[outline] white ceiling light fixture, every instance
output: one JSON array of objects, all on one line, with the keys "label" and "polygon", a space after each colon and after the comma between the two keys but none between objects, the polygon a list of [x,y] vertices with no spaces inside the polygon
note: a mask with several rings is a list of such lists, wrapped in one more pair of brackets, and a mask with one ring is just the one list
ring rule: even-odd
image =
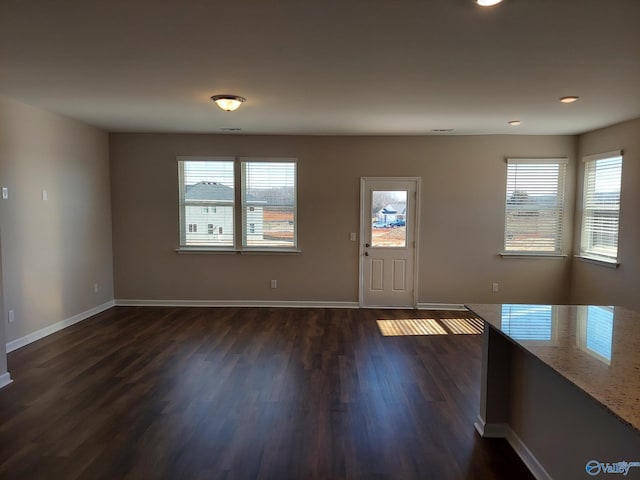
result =
[{"label": "white ceiling light fixture", "polygon": [[579,97],[577,96],[566,96],[560,98],[560,102],[567,104],[573,103],[579,99]]},{"label": "white ceiling light fixture", "polygon": [[222,109],[229,112],[234,111],[245,101],[245,98],[239,96],[233,95],[224,94],[220,95],[215,95],[210,98]]},{"label": "white ceiling light fixture", "polygon": [[504,0],[472,0],[479,5],[484,7],[491,6],[501,3]]},{"label": "white ceiling light fixture", "polygon": [[519,120],[513,120],[508,122],[508,124],[511,126],[517,126],[521,125],[521,121]]}]

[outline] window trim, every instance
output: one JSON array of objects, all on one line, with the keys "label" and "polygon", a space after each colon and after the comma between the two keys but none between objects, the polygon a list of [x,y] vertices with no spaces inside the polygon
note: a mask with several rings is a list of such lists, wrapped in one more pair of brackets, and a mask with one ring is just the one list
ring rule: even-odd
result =
[{"label": "window trim", "polygon": [[[505,183],[504,225],[502,250],[498,253],[502,258],[521,259],[561,259],[567,257],[565,250],[565,230],[566,186],[567,171],[569,160],[567,157],[509,157],[505,159],[507,164],[507,177]],[[562,192],[562,202],[560,206],[561,215],[559,221],[561,222],[559,231],[560,237],[557,242],[559,249],[555,251],[544,251],[506,250],[507,221],[508,205],[506,195],[506,188],[509,182],[509,165],[516,165],[519,164],[553,164],[563,168],[559,174],[558,183],[558,192]]]},{"label": "window trim", "polygon": [[[613,151],[598,153],[599,154],[586,155],[582,157],[583,169],[581,216],[579,235],[578,251],[577,258],[584,262],[609,268],[616,268],[620,265],[619,260],[619,240],[620,222],[622,206],[622,179],[624,163],[624,150],[613,150]],[[618,238],[616,244],[616,257],[612,257],[583,250],[583,240],[585,232],[585,207],[587,191],[587,163],[602,160],[610,159],[617,157],[621,157],[620,164],[621,174],[619,191],[620,195],[617,206]]]},{"label": "window trim", "polygon": [[[298,244],[298,159],[294,157],[248,157],[236,155],[232,156],[177,156],[179,197],[178,201],[179,219],[179,230],[178,247],[174,250],[180,254],[238,254],[295,255],[303,253]],[[295,193],[294,214],[294,246],[279,247],[275,246],[242,246],[245,242],[244,213],[243,205],[245,185],[244,187],[243,162],[255,162],[276,163],[280,162],[295,163],[294,189]],[[189,245],[183,244],[183,238],[186,243],[186,234],[187,226],[185,216],[185,204],[184,165],[185,161],[233,161],[234,188],[233,215],[233,245],[218,246],[214,245]]]}]

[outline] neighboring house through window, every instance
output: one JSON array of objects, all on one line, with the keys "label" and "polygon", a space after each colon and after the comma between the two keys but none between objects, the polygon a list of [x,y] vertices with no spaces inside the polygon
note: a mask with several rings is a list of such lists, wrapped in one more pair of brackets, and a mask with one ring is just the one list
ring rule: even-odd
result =
[{"label": "neighboring house through window", "polygon": [[[234,241],[232,233],[228,235],[221,235],[214,233],[218,226],[227,226],[226,232],[234,232],[235,195],[234,159],[216,158],[207,160],[179,161],[179,167],[181,202],[181,246],[233,247]],[[188,224],[188,228],[183,227]]]}]

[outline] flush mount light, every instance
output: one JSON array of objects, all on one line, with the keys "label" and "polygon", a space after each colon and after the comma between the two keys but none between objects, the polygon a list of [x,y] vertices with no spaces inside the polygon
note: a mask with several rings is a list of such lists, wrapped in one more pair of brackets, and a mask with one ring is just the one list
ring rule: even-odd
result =
[{"label": "flush mount light", "polygon": [[504,0],[472,0],[475,2],[473,3],[476,3],[480,6],[492,6],[502,2]]},{"label": "flush mount light", "polygon": [[223,110],[228,111],[233,111],[237,109],[245,100],[245,98],[239,96],[233,95],[224,94],[222,95],[215,95],[210,98]]},{"label": "flush mount light", "polygon": [[513,120],[508,122],[508,124],[511,126],[517,126],[521,125],[521,121],[519,120]]},{"label": "flush mount light", "polygon": [[561,97],[560,100],[563,103],[567,104],[572,103],[578,100],[580,98],[577,96],[564,96],[566,97]]}]

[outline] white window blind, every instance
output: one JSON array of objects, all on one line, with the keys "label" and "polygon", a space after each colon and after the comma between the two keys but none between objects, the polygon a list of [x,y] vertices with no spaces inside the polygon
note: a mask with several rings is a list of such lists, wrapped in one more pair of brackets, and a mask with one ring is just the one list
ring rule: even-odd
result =
[{"label": "white window blind", "polygon": [[180,247],[198,246],[213,247],[234,247],[235,192],[234,159],[191,159],[179,161],[180,213]]},{"label": "white window blind", "polygon": [[580,255],[585,257],[612,263],[616,263],[618,255],[618,240],[621,184],[622,174],[622,151],[617,151],[585,157],[585,170],[583,200],[583,208]]},{"label": "white window blind", "polygon": [[553,338],[553,306],[549,305],[504,304],[502,307],[502,321],[501,330],[515,340],[528,341],[551,341]]},{"label": "white window blind", "polygon": [[296,162],[284,159],[280,161],[252,159],[243,158],[241,163],[242,169],[242,213],[243,223],[242,227],[244,248],[290,249],[297,248],[297,207],[296,176]]},{"label": "white window blind", "polygon": [[505,253],[532,254],[561,254],[563,241],[564,184],[567,159],[507,159],[507,176],[504,248]]}]

